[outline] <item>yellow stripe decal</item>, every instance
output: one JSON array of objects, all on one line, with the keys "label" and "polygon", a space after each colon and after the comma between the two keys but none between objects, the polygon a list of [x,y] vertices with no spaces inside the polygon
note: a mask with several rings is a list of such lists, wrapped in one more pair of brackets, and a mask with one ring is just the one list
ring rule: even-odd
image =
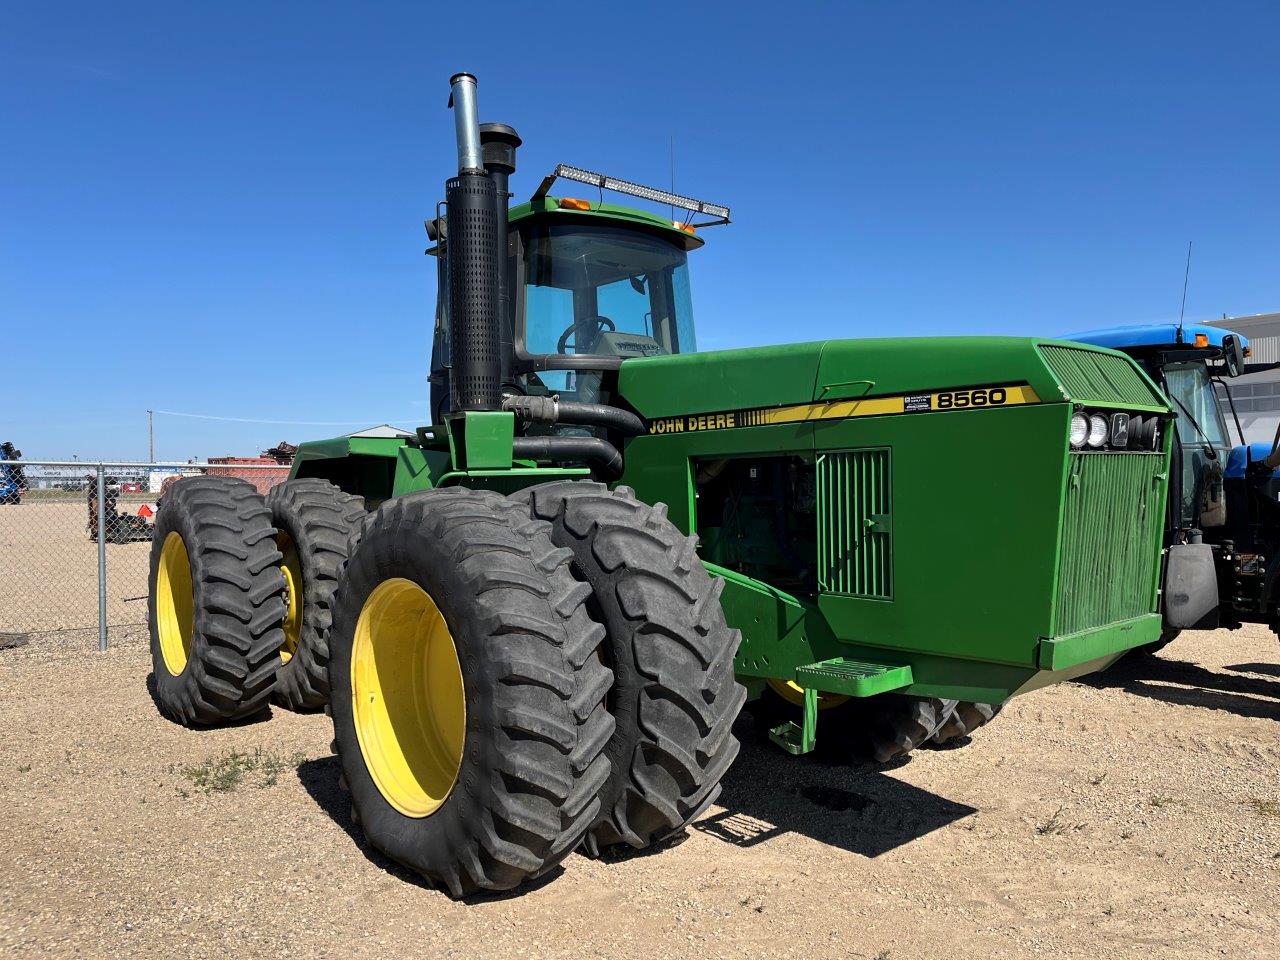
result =
[{"label": "yellow stripe decal", "polygon": [[768,408],[756,408],[705,414],[665,417],[648,421],[649,434],[667,434],[873,416],[954,411],[1032,404],[1041,402],[1034,390],[1028,384],[1013,384],[867,398],[837,400]]}]

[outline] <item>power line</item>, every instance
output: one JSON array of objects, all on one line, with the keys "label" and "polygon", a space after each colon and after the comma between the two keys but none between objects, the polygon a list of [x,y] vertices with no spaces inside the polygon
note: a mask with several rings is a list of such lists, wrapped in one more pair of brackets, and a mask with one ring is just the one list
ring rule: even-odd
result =
[{"label": "power line", "polygon": [[[370,420],[336,421],[315,421],[247,418],[231,417],[162,410],[154,410],[152,413],[178,417],[215,421],[245,423],[302,426],[344,426],[370,424]],[[417,415],[412,415],[404,419],[418,419]]]}]

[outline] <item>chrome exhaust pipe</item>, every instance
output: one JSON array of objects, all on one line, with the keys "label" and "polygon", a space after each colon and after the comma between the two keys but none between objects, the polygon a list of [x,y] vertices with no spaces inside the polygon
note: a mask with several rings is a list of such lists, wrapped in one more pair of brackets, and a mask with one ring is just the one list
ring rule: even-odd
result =
[{"label": "chrome exhaust pipe", "polygon": [[478,117],[476,76],[463,72],[452,76],[450,80],[451,93],[449,103],[454,112],[455,127],[458,156],[458,170],[460,174],[483,173],[484,169]]}]

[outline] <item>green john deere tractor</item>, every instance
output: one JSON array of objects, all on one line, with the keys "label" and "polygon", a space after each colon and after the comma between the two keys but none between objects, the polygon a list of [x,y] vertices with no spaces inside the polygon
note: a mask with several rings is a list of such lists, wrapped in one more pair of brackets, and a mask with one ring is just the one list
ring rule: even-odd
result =
[{"label": "green john deere tractor", "polygon": [[[432,375],[433,424],[396,436],[358,434],[303,445],[290,479],[262,499],[249,484],[226,478],[184,479],[163,499],[152,554],[151,626],[158,699],[167,714],[193,725],[252,715],[271,699],[292,709],[328,705],[351,809],[373,845],[456,895],[513,887],[577,850],[648,846],[674,836],[711,804],[739,747],[730,729],[747,700],[774,743],[797,755],[829,742],[866,742],[880,760],[970,733],[1010,697],[1098,669],[1159,636],[1158,575],[1169,456],[1166,401],[1127,356],[1082,344],[1009,338],[848,340],[696,353],[686,255],[702,245],[697,229],[729,221],[728,209],[570,167],[558,167],[526,203],[507,208],[518,137],[509,126],[477,123],[474,77],[452,78],[460,170],[446,185],[446,214],[428,222],[440,275]],[[682,209],[685,220],[549,193],[560,178]],[[1105,437],[1074,435],[1076,413],[1103,416]]]}]

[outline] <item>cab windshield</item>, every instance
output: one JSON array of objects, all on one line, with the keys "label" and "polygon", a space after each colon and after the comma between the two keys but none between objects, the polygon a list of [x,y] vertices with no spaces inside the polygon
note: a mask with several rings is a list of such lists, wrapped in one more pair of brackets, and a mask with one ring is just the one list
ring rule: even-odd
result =
[{"label": "cab windshield", "polygon": [[[523,315],[518,336],[525,354],[545,357],[547,368],[556,368],[558,359],[575,357],[624,358],[695,352],[686,252],[674,243],[644,232],[606,225],[535,225],[525,237],[523,273]],[[566,361],[564,367],[582,365]]]},{"label": "cab windshield", "polygon": [[1202,361],[1168,363],[1163,370],[1165,384],[1175,412],[1176,434],[1181,453],[1181,515],[1184,523],[1195,524],[1199,522],[1199,508],[1205,491],[1206,473],[1210,463],[1224,464],[1230,444],[1215,390]]},{"label": "cab windshield", "polygon": [[1193,361],[1167,364],[1164,369],[1165,381],[1177,415],[1177,429],[1180,442],[1185,445],[1211,445],[1220,450],[1228,449],[1229,443],[1216,393],[1203,362]]}]

